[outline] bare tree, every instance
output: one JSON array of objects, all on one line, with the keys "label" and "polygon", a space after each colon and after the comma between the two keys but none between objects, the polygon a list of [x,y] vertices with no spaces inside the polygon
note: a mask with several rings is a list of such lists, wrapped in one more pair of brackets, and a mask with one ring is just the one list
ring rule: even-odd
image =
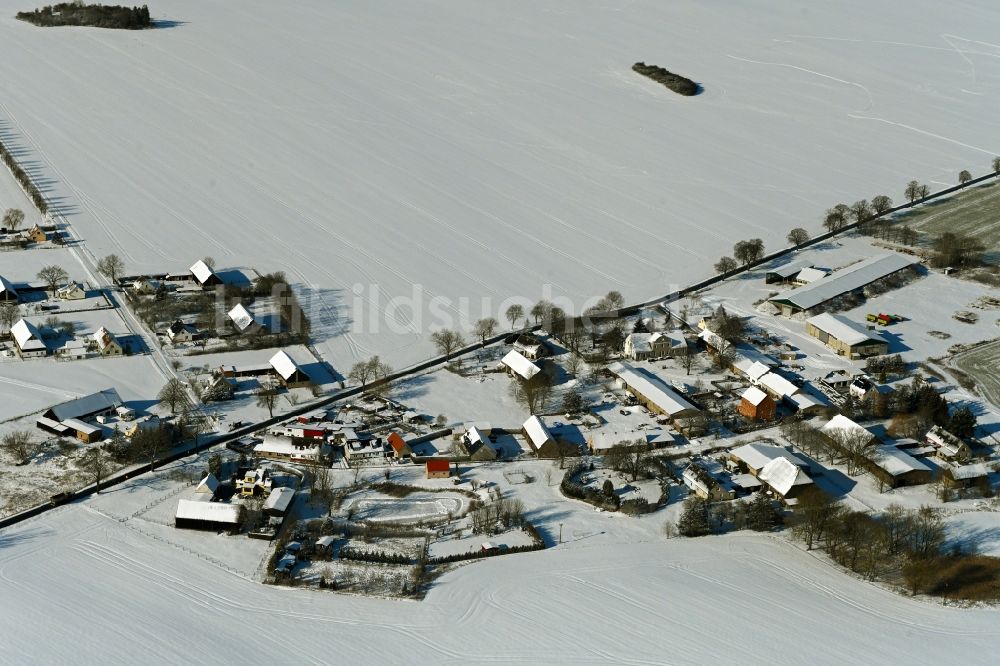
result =
[{"label": "bare tree", "polygon": [[369,361],[362,361],[354,364],[349,371],[348,378],[360,384],[360,385],[365,386],[372,377],[374,369]]},{"label": "bare tree", "polygon": [[100,448],[95,447],[86,451],[79,459],[79,466],[90,474],[93,479],[96,486],[96,490],[99,494],[101,490],[101,484],[106,475],[111,471],[112,467],[111,461],[107,454]]},{"label": "bare tree", "polygon": [[810,237],[808,232],[802,228],[794,228],[788,232],[786,240],[792,245],[797,246],[802,244],[809,240]]},{"label": "bare tree", "polygon": [[168,405],[172,414],[175,414],[177,407],[187,402],[187,395],[185,385],[178,378],[171,378],[163,387],[157,396],[160,401]]},{"label": "bare tree", "polygon": [[[202,260],[210,269],[215,270],[216,262],[214,258],[210,256],[205,256]],[[282,276],[283,278],[283,273]]]},{"label": "bare tree", "polygon": [[964,185],[972,180],[972,174],[967,170],[962,170],[959,174],[959,184]]},{"label": "bare tree", "polygon": [[739,265],[736,260],[728,256],[723,256],[714,264],[714,268],[718,274],[727,273],[737,269]]},{"label": "bare tree", "polygon": [[384,398],[388,396],[393,388],[391,382],[387,379],[392,373],[392,367],[383,361],[376,355],[371,358],[369,362],[372,374],[372,382],[370,392],[380,397]]},{"label": "bare tree", "polygon": [[547,317],[553,306],[554,305],[550,302],[544,299],[537,302],[529,311],[530,314],[534,319],[536,325],[539,321]]},{"label": "bare tree", "polygon": [[681,358],[681,362],[685,370],[687,375],[691,375],[691,369],[693,365],[695,357],[695,351],[691,345],[687,344]]},{"label": "bare tree", "polygon": [[516,322],[520,319],[524,317],[524,309],[522,305],[518,304],[513,304],[508,307],[504,315],[511,325],[512,329],[516,328]]},{"label": "bare tree", "polygon": [[547,365],[544,370],[528,380],[523,380],[515,378],[510,387],[511,396],[530,413],[535,414],[544,410],[552,397],[554,378],[550,369],[552,367]]},{"label": "bare tree", "polygon": [[876,195],[871,202],[872,209],[876,215],[881,215],[891,209],[893,205],[892,199],[886,195]]},{"label": "bare tree", "polygon": [[648,443],[640,439],[633,442],[622,442],[612,446],[604,456],[605,464],[613,469],[626,475],[630,481],[636,481],[639,475],[646,471],[650,465]]},{"label": "bare tree", "polygon": [[110,254],[101,259],[97,264],[97,269],[111,280],[113,285],[117,285],[118,279],[124,271],[124,262],[117,254]]},{"label": "bare tree", "polygon": [[994,172],[996,175],[1000,175],[1000,157],[994,157],[991,164]]},{"label": "bare tree", "polygon": [[850,213],[856,223],[864,222],[871,218],[872,214],[871,206],[867,200],[863,199],[853,203],[850,208]]},{"label": "bare tree", "polygon": [[838,204],[832,208],[827,210],[824,220],[823,225],[826,230],[830,232],[838,231],[843,228],[846,223],[849,211],[849,207],[844,204]]},{"label": "bare tree", "polygon": [[25,218],[24,212],[22,210],[14,208],[9,208],[4,212],[3,219],[3,227],[12,231],[16,231],[22,224]]},{"label": "bare tree", "polygon": [[760,260],[764,254],[764,244],[762,239],[756,238],[744,241],[740,241],[734,245],[734,250],[733,254],[734,258],[745,266]]},{"label": "bare tree", "polygon": [[568,356],[565,365],[567,372],[574,376],[578,374],[584,363],[583,357],[579,354],[575,352],[571,352]]},{"label": "bare tree", "polygon": [[877,438],[864,428],[852,429],[843,428],[832,432],[828,434],[834,445],[847,466],[848,474],[855,475],[870,461],[874,461],[877,457],[879,442]]},{"label": "bare tree", "polygon": [[68,280],[68,274],[62,267],[54,265],[42,267],[37,274],[37,278],[45,283],[49,287],[49,291],[54,295],[57,288]]},{"label": "bare tree", "polygon": [[269,417],[273,417],[273,412],[278,400],[278,393],[275,388],[268,386],[262,386],[255,392],[256,400],[256,406],[260,408],[266,408],[269,413]]},{"label": "bare tree", "polygon": [[493,336],[499,324],[495,318],[490,317],[486,318],[480,319],[475,323],[474,331],[475,335],[480,338],[481,344],[485,344],[486,339]]},{"label": "bare tree", "polygon": [[805,542],[808,550],[812,549],[815,542],[823,539],[828,531],[833,528],[844,511],[844,507],[833,497],[821,489],[811,486],[799,496],[793,518],[793,534]]},{"label": "bare tree", "polygon": [[19,430],[5,434],[0,442],[4,451],[8,453],[15,460],[15,464],[19,466],[27,464],[37,452],[38,446],[33,440],[30,431]]},{"label": "bare tree", "polygon": [[432,333],[431,339],[442,356],[449,356],[466,345],[462,335],[456,331],[450,330],[443,330]]},{"label": "bare tree", "polygon": [[928,189],[926,185],[922,185],[915,180],[911,180],[907,185],[904,192],[905,197],[912,203],[916,200],[925,196],[926,196]]},{"label": "bare tree", "polygon": [[18,304],[14,302],[5,302],[0,305],[0,328],[8,332],[12,326],[20,317]]},{"label": "bare tree", "polygon": [[324,508],[327,515],[332,511],[335,496],[334,487],[334,477],[331,469],[327,467],[317,467],[314,471],[314,476],[310,501]]}]

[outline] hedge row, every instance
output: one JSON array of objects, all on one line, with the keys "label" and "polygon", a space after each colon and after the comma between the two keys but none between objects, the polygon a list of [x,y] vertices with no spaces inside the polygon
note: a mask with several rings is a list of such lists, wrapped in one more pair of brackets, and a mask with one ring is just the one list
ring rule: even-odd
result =
[{"label": "hedge row", "polygon": [[47,204],[41,192],[35,185],[28,174],[18,163],[16,159],[0,138],[0,156],[5,164],[10,170],[14,177],[22,186],[37,209],[44,215],[47,213]]},{"label": "hedge row", "polygon": [[664,68],[653,65],[647,65],[642,62],[637,62],[632,66],[632,70],[638,73],[660,83],[675,92],[685,96],[691,96],[696,95],[699,91],[699,86],[693,81],[687,78],[669,71]]}]

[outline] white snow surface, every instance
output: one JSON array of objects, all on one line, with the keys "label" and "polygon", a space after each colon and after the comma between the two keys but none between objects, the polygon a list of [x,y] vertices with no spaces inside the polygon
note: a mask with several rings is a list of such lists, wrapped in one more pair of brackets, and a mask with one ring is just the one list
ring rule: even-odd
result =
[{"label": "white snow surface", "polygon": [[[162,0],[152,10],[166,27],[143,31],[38,28],[12,18],[24,2],[0,0],[0,76],[4,82],[0,127],[25,149],[93,254],[120,253],[130,271],[188,266],[205,253],[226,264],[285,271],[308,304],[320,350],[338,367],[377,352],[396,367],[431,354],[428,327],[479,318],[481,297],[494,299],[489,313],[497,317],[506,297],[566,296],[577,311],[589,297],[618,288],[630,300],[648,299],[710,272],[712,263],[738,239],[758,235],[772,248],[783,244],[788,228],[803,226],[816,232],[823,208],[884,192],[898,198],[910,177],[937,188],[954,183],[961,168],[982,174],[1000,148],[994,131],[1000,73],[997,4],[981,0],[961,4],[914,0],[904,10],[892,0],[797,4],[743,1],[551,0],[517,4],[463,0],[337,3],[303,0],[294,7],[261,0]],[[639,59],[689,76],[705,86],[703,94],[686,99],[630,71]],[[368,310],[411,292],[419,285],[419,305],[371,325]],[[436,317],[429,308],[434,296],[448,298]]]}]

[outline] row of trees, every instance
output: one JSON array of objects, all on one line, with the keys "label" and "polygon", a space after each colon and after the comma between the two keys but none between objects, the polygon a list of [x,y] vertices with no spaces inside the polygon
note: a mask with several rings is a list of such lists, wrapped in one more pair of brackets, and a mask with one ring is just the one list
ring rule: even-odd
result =
[{"label": "row of trees", "polygon": [[48,210],[47,202],[38,187],[36,186],[31,177],[21,166],[11,151],[4,142],[0,138],[0,158],[9,169],[14,177],[22,186],[27,193],[32,202],[42,215],[46,214]]},{"label": "row of trees", "polygon": [[770,531],[782,523],[782,515],[768,496],[763,493],[757,493],[746,501],[721,502],[713,505],[706,500],[695,495],[690,496],[684,501],[683,509],[676,526],[668,524],[666,528],[669,535],[675,529],[681,536],[694,537],[722,532],[729,527],[739,530],[746,529],[757,531]]},{"label": "row of trees", "polygon": [[715,270],[720,273],[727,273],[736,269],[741,266],[745,267],[758,261],[764,256],[765,247],[763,241],[758,238],[740,241],[735,244],[733,250],[733,256],[723,256],[715,265]]},{"label": "row of trees", "polygon": [[389,392],[392,385],[386,380],[393,370],[390,365],[381,360],[379,356],[375,355],[366,361],[362,361],[354,364],[348,374],[348,378],[364,387],[371,385],[369,390],[376,395],[385,397]]}]

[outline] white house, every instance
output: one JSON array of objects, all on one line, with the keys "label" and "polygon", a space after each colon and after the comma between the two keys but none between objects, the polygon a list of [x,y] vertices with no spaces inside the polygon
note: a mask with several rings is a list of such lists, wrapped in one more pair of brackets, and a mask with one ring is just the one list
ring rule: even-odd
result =
[{"label": "white house", "polygon": [[285,351],[281,350],[274,354],[271,358],[269,362],[273,370],[278,376],[285,387],[290,388],[308,386],[311,381],[309,375],[304,372],[301,368]]},{"label": "white house", "polygon": [[503,357],[501,362],[508,370],[509,374],[515,375],[526,381],[531,379],[537,375],[541,370],[538,366],[516,350],[512,350]]},{"label": "white house", "polygon": [[101,356],[121,356],[123,352],[122,346],[114,335],[102,326],[93,335],[93,339],[97,345],[97,349]]},{"label": "white house", "polygon": [[77,282],[70,282],[56,290],[56,296],[62,300],[80,300],[86,298],[86,292],[82,284]]},{"label": "white house", "polygon": [[251,334],[255,333],[261,329],[262,325],[247,308],[241,304],[238,304],[229,311],[228,316],[238,333],[243,334]]},{"label": "white house", "polygon": [[48,349],[41,337],[39,330],[32,324],[25,319],[21,319],[12,326],[10,332],[15,344],[16,351],[21,358],[33,358],[48,356]]},{"label": "white house", "polygon": [[197,333],[197,329],[195,327],[177,320],[167,328],[166,333],[169,340],[173,343],[180,343],[192,341]]},{"label": "white house", "polygon": [[623,350],[624,356],[630,359],[638,361],[665,358],[684,353],[687,348],[687,341],[681,333],[674,331],[669,332],[643,333],[632,333],[626,337]]},{"label": "white house", "polygon": [[200,260],[190,267],[190,273],[196,283],[203,287],[208,287],[222,284],[222,281],[212,268],[207,265],[203,260]]}]

